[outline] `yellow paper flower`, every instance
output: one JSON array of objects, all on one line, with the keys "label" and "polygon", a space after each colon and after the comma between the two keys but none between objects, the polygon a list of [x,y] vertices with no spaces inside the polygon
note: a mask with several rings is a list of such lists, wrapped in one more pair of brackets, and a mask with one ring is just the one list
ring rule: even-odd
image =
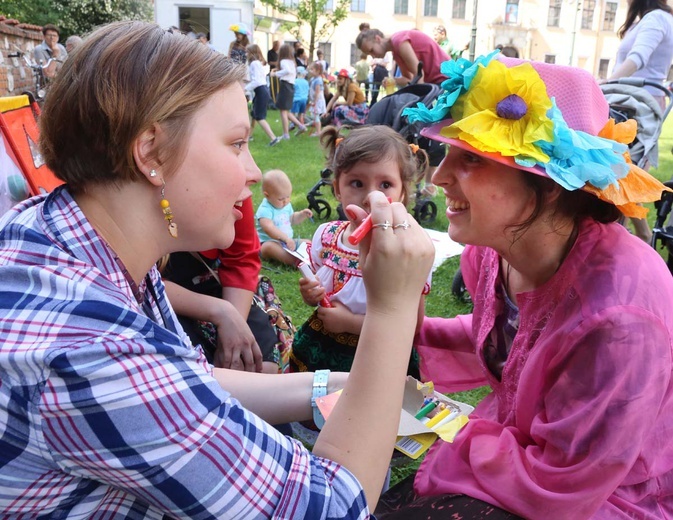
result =
[{"label": "yellow paper flower", "polygon": [[441,134],[450,138],[457,138],[484,152],[497,152],[504,156],[520,156],[529,157],[541,162],[547,162],[550,158],[533,143],[537,141],[553,141],[553,124],[546,112],[553,106],[547,94],[545,85],[533,67],[528,63],[509,68],[495,59],[478,71],[467,92],[462,96],[455,108],[461,112],[462,119],[441,130]]}]

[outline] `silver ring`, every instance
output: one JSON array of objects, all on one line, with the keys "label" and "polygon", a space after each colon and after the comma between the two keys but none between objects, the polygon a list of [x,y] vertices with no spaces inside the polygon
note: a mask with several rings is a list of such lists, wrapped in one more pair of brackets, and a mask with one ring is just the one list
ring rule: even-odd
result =
[{"label": "silver ring", "polygon": [[401,223],[393,226],[393,228],[394,230],[400,228],[404,229],[405,230],[409,228],[410,226],[410,224],[405,220]]},{"label": "silver ring", "polygon": [[372,228],[380,228],[384,230],[387,230],[390,226],[391,228],[391,224],[387,219],[386,221],[382,223],[372,224]]}]

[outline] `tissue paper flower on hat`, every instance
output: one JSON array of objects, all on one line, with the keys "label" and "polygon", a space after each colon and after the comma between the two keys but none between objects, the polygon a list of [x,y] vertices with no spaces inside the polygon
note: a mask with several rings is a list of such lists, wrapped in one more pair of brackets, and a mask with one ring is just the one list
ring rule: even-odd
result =
[{"label": "tissue paper flower on hat", "polygon": [[[579,69],[536,62],[496,60],[497,51],[472,62],[462,59],[443,63],[441,70],[448,78],[441,84],[444,91],[431,109],[420,103],[416,108],[406,108],[403,113],[411,123],[418,121],[437,124],[423,129],[421,135],[457,146],[466,146],[504,164],[550,178],[567,190],[584,189],[602,200],[617,205],[624,215],[641,217],[648,211],[636,204],[658,200],[666,187],[646,172],[631,163],[627,146],[635,137],[635,120],[627,125],[607,121],[597,136],[581,130],[583,121],[573,114],[573,128],[569,127],[554,97],[550,97],[544,79],[557,78],[563,69],[578,86],[589,89],[596,86],[594,78]],[[581,90],[569,91],[565,89],[563,101],[568,106],[568,94],[581,95]],[[589,113],[580,113],[580,118],[598,115],[598,106]]]},{"label": "tissue paper flower on hat", "polygon": [[529,157],[544,163],[550,159],[535,143],[541,140],[551,141],[553,137],[553,123],[546,115],[552,104],[546,92],[546,87],[535,70],[528,64],[510,68],[497,61],[493,61],[486,67],[481,67],[472,81],[470,86],[469,95],[465,95],[460,114],[455,114],[459,119],[452,125],[446,127],[440,132],[446,137],[459,139],[482,151],[499,153],[505,156],[520,156]]}]

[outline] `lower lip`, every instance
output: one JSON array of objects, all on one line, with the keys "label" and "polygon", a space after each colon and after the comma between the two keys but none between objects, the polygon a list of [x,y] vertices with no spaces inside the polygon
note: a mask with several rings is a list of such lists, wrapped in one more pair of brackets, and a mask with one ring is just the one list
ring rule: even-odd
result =
[{"label": "lower lip", "polygon": [[233,213],[235,220],[240,220],[243,216],[242,212],[235,207],[233,207]]},{"label": "lower lip", "polygon": [[447,207],[446,212],[446,216],[449,220],[450,219],[466,212],[467,210],[468,209],[458,210],[452,210]]}]

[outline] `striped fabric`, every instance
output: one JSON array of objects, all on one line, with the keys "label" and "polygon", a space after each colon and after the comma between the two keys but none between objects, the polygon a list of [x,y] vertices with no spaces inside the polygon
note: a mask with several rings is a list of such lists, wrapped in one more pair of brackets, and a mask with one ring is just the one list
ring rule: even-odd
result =
[{"label": "striped fabric", "polygon": [[200,349],[191,347],[168,304],[157,270],[149,273],[157,298],[142,285],[154,315],[151,320],[141,311],[111,249],[91,227],[65,187],[60,187],[45,198],[30,199],[10,212],[0,220],[0,504],[1,518],[132,518],[137,519],[172,518],[367,518],[369,514],[361,487],[352,474],[336,463],[313,456],[300,443],[286,437],[247,410],[219,387]]}]

